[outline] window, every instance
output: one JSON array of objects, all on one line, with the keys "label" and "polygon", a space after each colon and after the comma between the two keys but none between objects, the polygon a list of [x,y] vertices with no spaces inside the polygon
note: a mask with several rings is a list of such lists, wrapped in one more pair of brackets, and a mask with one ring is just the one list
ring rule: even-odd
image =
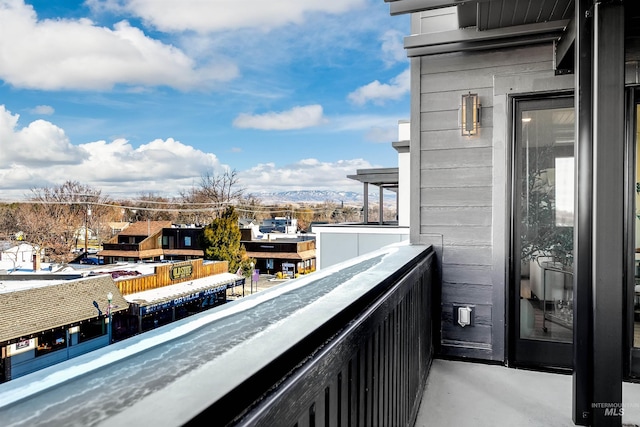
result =
[{"label": "window", "polygon": [[104,323],[103,319],[99,318],[89,321],[91,322],[82,323],[79,328],[79,342],[83,342],[98,337],[107,333],[106,326]]}]

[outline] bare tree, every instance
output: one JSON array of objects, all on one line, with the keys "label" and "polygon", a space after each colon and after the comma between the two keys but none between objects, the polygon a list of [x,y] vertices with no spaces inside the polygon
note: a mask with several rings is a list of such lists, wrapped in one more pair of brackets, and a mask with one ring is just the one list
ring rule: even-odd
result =
[{"label": "bare tree", "polygon": [[227,205],[238,203],[241,200],[244,193],[244,188],[240,187],[237,172],[234,168],[233,170],[225,170],[222,174],[209,171],[205,172],[201,177],[199,185],[181,193],[182,202],[191,206],[198,205],[201,210],[203,222],[209,223],[213,219],[221,217]]},{"label": "bare tree", "polygon": [[302,207],[304,208],[297,209],[294,213],[294,217],[297,219],[298,227],[301,230],[310,231],[311,224],[314,220],[314,214],[313,210],[309,207]]},{"label": "bare tree", "polygon": [[242,205],[242,209],[236,209],[241,213],[241,217],[253,220],[259,222],[268,217],[268,213],[267,208],[263,205],[261,200],[254,195],[250,194],[243,197],[239,203]]},{"label": "bare tree", "polygon": [[32,244],[37,252],[44,249],[46,255],[54,262],[68,262],[72,257],[71,250],[77,242],[79,230],[90,226],[91,215],[100,216],[108,199],[102,196],[100,191],[74,181],[68,181],[61,185],[54,187],[33,188],[29,203],[22,204],[18,210],[17,217],[19,229],[23,233],[24,239]]},{"label": "bare tree", "polygon": [[148,220],[155,221],[169,221],[176,222],[177,214],[175,210],[177,206],[175,201],[150,192],[139,196],[139,198],[131,204],[137,208],[131,210],[133,217],[136,221],[144,221]]},{"label": "bare tree", "polygon": [[18,220],[17,217],[17,212],[19,207],[17,203],[10,204],[0,204],[0,240],[14,240],[16,237],[16,233],[18,233],[19,229],[17,225]]}]

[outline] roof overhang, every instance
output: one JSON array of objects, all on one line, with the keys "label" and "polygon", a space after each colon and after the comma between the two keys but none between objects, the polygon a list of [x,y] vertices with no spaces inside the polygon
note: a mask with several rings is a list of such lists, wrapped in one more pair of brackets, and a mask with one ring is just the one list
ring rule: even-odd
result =
[{"label": "roof overhang", "polygon": [[421,34],[412,35],[405,38],[405,46],[409,57],[413,57],[454,52],[501,48],[547,42],[556,43],[556,69],[573,69],[573,49],[575,34],[572,22],[575,14],[574,0],[525,0],[521,1],[483,0],[384,0],[390,4],[390,13],[394,15],[423,12],[436,12],[440,9],[451,8],[451,13],[456,15],[458,25],[454,30],[429,32],[429,20],[420,23]]},{"label": "roof overhang", "polygon": [[297,260],[302,261],[316,258],[316,254],[315,250],[306,250],[308,251],[292,252],[269,252],[247,251],[246,255],[250,258],[259,259],[278,259]]},{"label": "roof overhang", "polygon": [[365,184],[370,184],[393,191],[397,191],[399,179],[399,168],[383,168],[359,169],[356,171],[356,175],[347,175],[347,178],[356,180]]}]

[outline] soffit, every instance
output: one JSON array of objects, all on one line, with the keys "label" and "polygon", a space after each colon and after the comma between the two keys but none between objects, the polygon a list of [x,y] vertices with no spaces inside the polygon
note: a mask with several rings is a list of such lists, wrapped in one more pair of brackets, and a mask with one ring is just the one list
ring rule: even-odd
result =
[{"label": "soffit", "polygon": [[[522,27],[530,31],[526,26],[537,26],[540,33],[546,33],[557,24],[565,24],[574,19],[575,11],[575,0],[385,0],[390,6],[390,13],[394,15],[418,12],[434,11],[445,8],[454,8],[457,14],[459,30],[472,29],[476,32],[493,32],[491,47],[501,38],[522,37],[522,32],[515,29]],[[640,37],[640,2],[636,0],[623,1],[625,10],[625,31],[627,39]],[[572,28],[559,29],[559,35],[570,33]],[[538,36],[531,36],[533,41],[547,38]]]},{"label": "soffit", "polygon": [[460,28],[475,26],[479,31],[506,27],[567,19],[572,19],[574,12],[574,0],[384,0],[390,4],[390,13],[394,15],[440,9],[448,7],[457,7]]},{"label": "soffit", "polygon": [[481,0],[467,1],[437,0],[388,0],[392,14],[432,11],[448,7],[457,14],[458,28],[447,31],[429,32],[430,20],[421,18],[421,33],[410,36],[405,39],[405,47],[409,56],[417,56],[469,50],[506,47],[544,42],[558,41],[566,31],[575,12],[574,0]]},{"label": "soffit", "polygon": [[360,169],[356,171],[356,175],[347,175],[348,178],[364,183],[370,184],[386,188],[393,191],[398,188],[399,178],[399,168],[373,168],[371,169]]}]

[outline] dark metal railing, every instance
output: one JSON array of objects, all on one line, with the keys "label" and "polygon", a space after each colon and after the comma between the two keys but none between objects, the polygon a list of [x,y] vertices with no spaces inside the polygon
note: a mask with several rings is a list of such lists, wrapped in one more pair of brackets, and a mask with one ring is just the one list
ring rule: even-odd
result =
[{"label": "dark metal railing", "polygon": [[[385,280],[342,313],[338,321],[329,321],[323,328],[338,328],[329,340],[325,341],[327,331],[317,333],[318,342],[312,338],[294,354],[284,355],[264,370],[289,370],[283,379],[263,382],[269,375],[259,373],[193,418],[189,424],[198,425],[204,421],[214,419],[221,425],[300,426],[410,426],[414,424],[433,354],[431,294],[435,279],[435,253],[429,248]],[[262,390],[263,394],[253,402],[246,397],[256,396],[256,390]]]}]

